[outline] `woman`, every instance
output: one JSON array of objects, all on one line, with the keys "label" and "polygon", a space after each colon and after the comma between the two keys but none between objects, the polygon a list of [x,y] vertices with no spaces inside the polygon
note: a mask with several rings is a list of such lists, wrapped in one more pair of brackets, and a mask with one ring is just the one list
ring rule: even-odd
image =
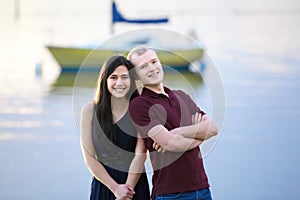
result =
[{"label": "woman", "polygon": [[128,109],[130,100],[138,95],[134,78],[131,72],[133,67],[125,57],[121,56],[111,56],[103,65],[99,77],[94,101],[85,105],[82,109],[80,127],[80,135],[82,152],[86,165],[93,176],[91,187],[90,199],[95,200],[109,200],[120,199],[125,200],[130,199],[139,200],[150,199],[148,181],[145,173],[140,174],[143,170],[146,157],[146,150],[142,138],[138,137],[137,131],[132,123]]}]

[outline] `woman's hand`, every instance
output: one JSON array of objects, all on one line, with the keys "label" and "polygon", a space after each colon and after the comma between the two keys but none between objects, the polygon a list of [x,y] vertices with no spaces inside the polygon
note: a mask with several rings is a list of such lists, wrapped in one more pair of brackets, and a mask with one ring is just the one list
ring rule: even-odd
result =
[{"label": "woman's hand", "polygon": [[127,184],[119,184],[113,191],[114,196],[115,194],[116,200],[130,200],[134,197],[133,196],[135,193],[133,188]]}]

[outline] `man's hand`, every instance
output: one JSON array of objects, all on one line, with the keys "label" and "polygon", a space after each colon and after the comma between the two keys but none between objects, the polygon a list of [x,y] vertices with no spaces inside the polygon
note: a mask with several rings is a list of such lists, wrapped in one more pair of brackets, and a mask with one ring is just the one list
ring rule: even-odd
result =
[{"label": "man's hand", "polygon": [[201,114],[197,112],[198,113],[193,114],[192,117],[192,124],[196,124],[201,122],[204,121],[208,120],[209,119],[207,115],[201,115]]},{"label": "man's hand", "polygon": [[153,148],[157,151],[163,153],[165,152],[165,149],[157,143],[155,141],[153,144]]},{"label": "man's hand", "polygon": [[[202,135],[201,137],[201,140],[205,140],[210,138],[216,135],[218,131],[217,128],[212,121],[206,114],[202,115],[200,113],[196,113],[192,115],[192,124],[194,125],[202,123],[207,124],[208,128],[205,134],[204,139]],[[200,128],[199,130],[201,130]]]}]

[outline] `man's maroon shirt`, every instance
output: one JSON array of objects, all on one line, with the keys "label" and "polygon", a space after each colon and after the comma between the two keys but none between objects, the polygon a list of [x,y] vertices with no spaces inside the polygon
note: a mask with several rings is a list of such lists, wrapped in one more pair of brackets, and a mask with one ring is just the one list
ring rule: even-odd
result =
[{"label": "man's maroon shirt", "polygon": [[199,146],[193,149],[185,152],[169,152],[159,153],[152,148],[153,140],[147,135],[149,130],[155,126],[160,124],[170,131],[175,128],[192,124],[192,114],[199,112],[205,114],[186,93],[180,90],[171,90],[164,86],[165,92],[169,95],[158,94],[146,88],[143,88],[142,94],[131,101],[130,106],[130,113],[134,123],[141,135],[144,139],[146,147],[149,151],[152,165],[154,172],[152,179],[152,198],[154,198],[156,193],[159,195],[190,191],[208,188],[209,186],[208,180],[204,168],[201,154]]}]

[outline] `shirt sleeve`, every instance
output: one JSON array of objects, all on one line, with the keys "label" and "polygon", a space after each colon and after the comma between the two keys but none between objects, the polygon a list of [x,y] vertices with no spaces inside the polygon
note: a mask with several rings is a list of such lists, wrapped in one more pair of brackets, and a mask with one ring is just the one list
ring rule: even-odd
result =
[{"label": "shirt sleeve", "polygon": [[148,133],[150,129],[157,125],[162,124],[159,117],[156,115],[160,112],[159,109],[151,109],[153,108],[152,104],[145,99],[141,98],[142,97],[137,97],[130,102],[129,111],[134,124],[141,135],[143,137],[148,137]]},{"label": "shirt sleeve", "polygon": [[197,112],[202,114],[200,115],[205,115],[206,113],[202,110],[201,109],[194,101],[195,100],[192,100],[190,96],[183,91],[182,90],[178,90],[178,92],[185,100],[188,104],[190,109],[191,114],[195,114]]}]

